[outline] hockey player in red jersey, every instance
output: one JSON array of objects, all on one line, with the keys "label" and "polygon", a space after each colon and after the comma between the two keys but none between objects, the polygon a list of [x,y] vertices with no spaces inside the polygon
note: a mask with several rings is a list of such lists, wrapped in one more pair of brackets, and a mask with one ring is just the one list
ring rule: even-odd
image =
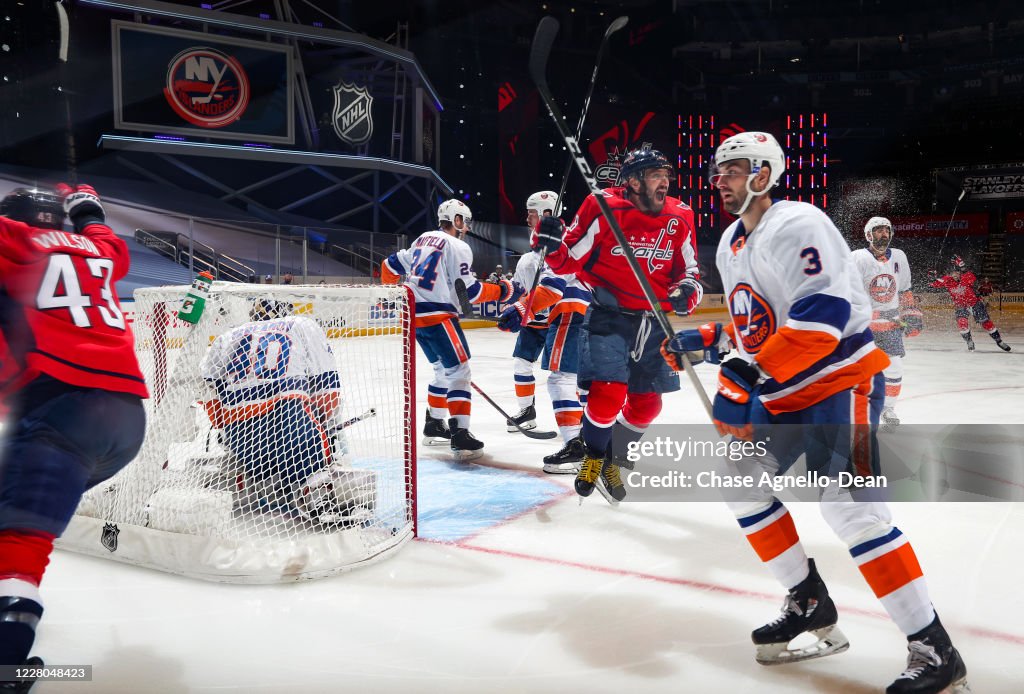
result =
[{"label": "hockey player in red jersey", "polygon": [[973,314],[974,320],[986,330],[1001,350],[1009,352],[1012,348],[1003,341],[1000,332],[991,319],[984,301],[974,292],[976,277],[974,273],[966,269],[966,263],[956,254],[952,257],[949,274],[937,278],[934,272],[930,273],[931,282],[930,287],[947,289],[953,301],[955,318],[959,332],[966,343],[969,351],[975,351],[975,345],[970,330],[968,316]]},{"label": "hockey player in red jersey", "polygon": [[[132,333],[121,310],[113,283],[127,274],[130,260],[126,244],[104,223],[105,215],[96,192],[88,186],[59,186],[57,192],[35,189],[17,189],[0,201],[0,294],[5,304],[0,327],[9,346],[5,359],[14,359],[16,375],[9,396],[11,415],[0,455],[0,664],[19,665],[27,661],[43,609],[39,587],[54,541],[66,528],[84,491],[112,476],[134,457],[142,442],[146,422],[141,399],[149,396],[134,353]],[[74,233],[62,230],[65,212],[74,226]]]},{"label": "hockey player in red jersey", "polygon": [[[907,639],[907,668],[886,690],[888,694],[933,694],[966,686],[966,668],[929,599],[923,571],[908,539],[894,523],[888,505],[870,489],[857,483],[843,484],[844,474],[861,481],[879,476],[877,430],[885,392],[882,372],[890,360],[873,342],[871,330],[872,307],[846,242],[828,216],[809,203],[771,199],[769,193],[783,176],[786,156],[770,133],[744,132],[725,139],[716,150],[710,183],[719,191],[723,208],[739,218],[724,231],[715,257],[732,321],[679,332],[665,347],[667,361],[676,367],[682,353],[700,352],[696,360],[720,363],[718,392],[713,401],[713,420],[720,434],[753,442],[752,453],[741,461],[723,460],[729,474],[760,479],[784,474],[803,456],[807,470],[829,478],[819,491],[820,513],[847,549],[870,588]],[[786,505],[774,495],[772,485],[760,484],[725,491],[726,501],[753,550],[787,592],[780,617],[751,632],[759,663],[775,666],[846,651],[850,643],[837,627],[838,611],[813,559],[808,557]],[[790,647],[802,634],[815,637],[815,643]],[[734,347],[737,356],[721,362],[722,353]]]},{"label": "hockey player in red jersey", "polygon": [[[678,375],[666,366],[659,354],[660,333],[649,304],[593,194],[584,201],[565,233],[558,217],[543,217],[538,227],[538,242],[547,249],[547,262],[556,274],[573,274],[592,289],[592,298],[582,328],[578,379],[582,389],[590,389],[581,432],[586,452],[574,485],[579,496],[589,496],[597,483],[603,495],[616,502],[626,497],[618,462],[625,457],[611,455],[612,450],[624,450],[629,441],[637,441],[662,409],[662,394],[679,390]],[[606,189],[602,193],[661,303],[653,310],[672,310],[684,316],[696,307],[703,295],[698,273],[693,212],[686,204],[668,195],[673,169],[666,157],[655,149],[637,149],[624,156],[619,176],[620,186]]]}]

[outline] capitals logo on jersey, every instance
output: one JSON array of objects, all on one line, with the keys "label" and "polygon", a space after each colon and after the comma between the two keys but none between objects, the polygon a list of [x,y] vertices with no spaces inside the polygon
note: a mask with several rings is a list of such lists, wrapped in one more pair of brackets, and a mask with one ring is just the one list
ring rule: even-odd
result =
[{"label": "capitals logo on jersey", "polygon": [[755,354],[760,351],[764,343],[776,330],[776,320],[773,312],[767,301],[755,292],[751,286],[745,283],[738,283],[729,296],[729,309],[736,332],[736,336],[741,340],[745,352],[749,354]]},{"label": "capitals logo on jersey", "polygon": [[[888,274],[879,274],[872,279],[868,288],[869,293],[873,301],[880,304],[884,304],[890,302],[894,298],[897,291],[897,281],[894,275]],[[898,265],[895,271],[898,272]]]}]

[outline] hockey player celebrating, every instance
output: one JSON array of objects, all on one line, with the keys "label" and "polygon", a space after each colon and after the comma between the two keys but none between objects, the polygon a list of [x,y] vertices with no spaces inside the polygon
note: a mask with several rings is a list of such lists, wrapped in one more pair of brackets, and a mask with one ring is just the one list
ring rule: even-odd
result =
[{"label": "hockey player celebrating", "polygon": [[875,344],[889,356],[890,364],[883,372],[885,383],[885,400],[881,418],[882,425],[890,429],[900,425],[894,408],[901,390],[903,370],[902,360],[905,355],[903,336],[915,336],[923,330],[923,313],[916,307],[911,288],[911,272],[906,254],[902,250],[889,247],[893,237],[892,223],[885,217],[872,217],[865,226],[864,233],[869,248],[856,249],[852,254],[872,308],[871,328]]},{"label": "hockey player celebrating", "polygon": [[954,315],[959,332],[966,343],[968,351],[975,351],[975,345],[970,330],[968,316],[973,314],[974,320],[986,330],[1001,350],[1009,352],[1012,348],[1002,340],[1000,332],[991,319],[984,301],[973,290],[976,277],[974,273],[966,269],[966,264],[957,254],[951,258],[949,274],[937,278],[935,271],[929,272],[930,287],[947,289],[954,303]]},{"label": "hockey player celebrating", "polygon": [[651,307],[592,194],[585,200],[563,236],[563,225],[557,217],[543,217],[538,227],[538,243],[547,249],[547,262],[557,275],[573,273],[592,289],[592,300],[582,325],[579,382],[591,384],[582,426],[585,455],[574,485],[578,495],[589,496],[598,482],[605,497],[618,502],[626,496],[618,464],[611,461],[610,453],[639,439],[661,410],[663,393],[679,390],[678,376],[660,359],[658,333],[650,310],[672,310],[683,316],[694,310],[704,293],[698,279],[693,213],[686,204],[668,195],[673,169],[667,158],[657,150],[637,149],[624,156],[620,171],[621,186],[605,189],[602,194],[629,240],[643,270],[660,301],[658,307]]},{"label": "hockey player celebrating", "polygon": [[[807,468],[831,477],[845,471],[869,477],[878,474],[876,429],[883,396],[882,372],[889,360],[871,339],[871,308],[844,239],[825,214],[808,203],[771,200],[768,194],[784,173],[785,155],[772,134],[746,131],[725,139],[716,150],[711,178],[726,210],[739,218],[724,231],[716,256],[732,324],[679,332],[666,346],[666,361],[676,366],[683,353],[696,351],[714,361],[721,358],[724,332],[739,354],[721,364],[712,417],[719,433],[761,442],[768,454],[729,463],[730,474],[783,474],[805,453]],[[966,669],[930,602],[921,567],[906,537],[893,524],[887,504],[858,496],[834,483],[822,490],[821,514],[848,548],[860,571],[895,623],[907,635],[909,655],[906,669],[886,690],[891,694],[934,693],[965,684]],[[813,560],[807,557],[789,512],[766,485],[742,489],[727,501],[754,550],[788,592],[780,617],[751,633],[760,663],[769,665],[815,658],[845,650],[850,643],[836,626],[838,613]],[[790,642],[806,631],[820,640],[807,648],[789,648]]]},{"label": "hockey player celebrating", "polygon": [[[512,282],[502,279],[495,283],[480,283],[472,272],[473,257],[472,248],[461,238],[468,232],[472,217],[470,207],[454,198],[441,204],[438,209],[440,230],[423,233],[408,249],[397,251],[382,262],[382,283],[395,285],[403,274],[415,298],[415,318],[416,340],[434,369],[434,375],[428,387],[428,406],[423,432],[423,445],[448,444],[457,459],[467,461],[479,457],[484,444],[470,433],[471,393],[470,350],[458,320],[456,282],[464,284],[469,301],[475,304],[490,301],[509,302],[517,298]],[[450,416],[445,427],[445,415]]]},{"label": "hockey player celebrating", "polygon": [[[545,263],[539,284],[532,296],[525,296],[505,309],[498,324],[500,329],[518,333],[513,359],[515,387],[521,410],[514,418],[516,423],[525,428],[535,428],[535,421],[533,364],[542,353],[542,368],[550,372],[546,383],[564,445],[560,451],[544,457],[543,471],[554,474],[576,473],[583,458],[583,445],[579,435],[582,417],[581,399],[586,400],[577,390],[580,327],[591,295],[572,274],[560,276],[553,274]],[[520,286],[531,286],[541,261],[535,231],[542,217],[556,217],[557,194],[551,191],[540,191],[527,198],[527,224],[531,232],[531,252],[525,253],[518,262],[513,280]],[[517,431],[513,422],[509,422],[509,431]]]},{"label": "hockey player celebrating", "polygon": [[[43,610],[39,587],[55,538],[63,533],[85,491],[109,478],[134,458],[144,438],[145,416],[142,401],[148,394],[135,354],[131,329],[124,317],[114,285],[130,270],[127,244],[105,224],[105,213],[95,190],[85,184],[73,189],[62,184],[57,191],[21,188],[9,193],[0,203],[0,298],[4,303],[0,324],[7,347],[4,372],[15,377],[7,384],[12,415],[0,451],[0,665],[26,664]],[[65,212],[75,231],[63,231]],[[28,665],[42,665],[41,659],[31,658]]]},{"label": "hockey player celebrating", "polygon": [[217,337],[199,367],[203,377],[216,393],[204,403],[213,426],[223,432],[227,445],[243,469],[244,495],[240,507],[249,510],[288,510],[321,525],[341,525],[361,520],[345,472],[333,465],[344,444],[334,445],[336,437],[342,437],[335,420],[341,404],[340,379],[335,358],[322,328],[313,318],[291,315],[292,304],[263,298],[255,302],[249,317],[253,319]]}]

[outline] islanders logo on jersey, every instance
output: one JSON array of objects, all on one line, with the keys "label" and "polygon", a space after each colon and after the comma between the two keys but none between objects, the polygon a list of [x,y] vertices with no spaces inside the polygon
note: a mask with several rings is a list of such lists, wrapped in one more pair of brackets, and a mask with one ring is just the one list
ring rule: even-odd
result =
[{"label": "islanders logo on jersey", "polygon": [[249,103],[250,89],[248,77],[241,65],[235,58],[215,49],[204,47],[193,47],[180,52],[169,63],[165,81],[164,96],[176,114],[191,124],[205,128],[220,128],[237,121],[244,113]]},{"label": "islanders logo on jersey", "polygon": [[738,283],[729,296],[729,309],[736,332],[736,336],[740,339],[746,353],[755,354],[760,351],[765,341],[776,332],[776,320],[770,305],[747,283]]},{"label": "islanders logo on jersey", "polygon": [[897,285],[896,278],[890,274],[879,274],[872,279],[868,289],[871,298],[874,302],[882,304],[890,302],[895,296],[897,289]]}]

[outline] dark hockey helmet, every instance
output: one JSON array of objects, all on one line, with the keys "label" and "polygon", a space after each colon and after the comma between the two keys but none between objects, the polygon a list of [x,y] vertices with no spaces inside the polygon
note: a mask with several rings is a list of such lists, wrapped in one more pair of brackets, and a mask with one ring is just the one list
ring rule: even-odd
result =
[{"label": "dark hockey helmet", "polygon": [[291,314],[293,310],[293,305],[289,302],[270,299],[257,299],[253,304],[250,314],[250,320],[256,321],[267,320],[271,320],[284,317]]},{"label": "dark hockey helmet", "polygon": [[622,160],[619,172],[619,180],[620,186],[632,176],[642,177],[644,171],[651,169],[668,169],[670,174],[674,171],[673,167],[666,156],[658,150],[641,148],[628,152]]},{"label": "dark hockey helmet", "polygon": [[12,191],[0,201],[0,215],[22,222],[34,227],[52,229],[62,229],[65,215],[62,200],[55,192],[43,189],[22,187]]}]

